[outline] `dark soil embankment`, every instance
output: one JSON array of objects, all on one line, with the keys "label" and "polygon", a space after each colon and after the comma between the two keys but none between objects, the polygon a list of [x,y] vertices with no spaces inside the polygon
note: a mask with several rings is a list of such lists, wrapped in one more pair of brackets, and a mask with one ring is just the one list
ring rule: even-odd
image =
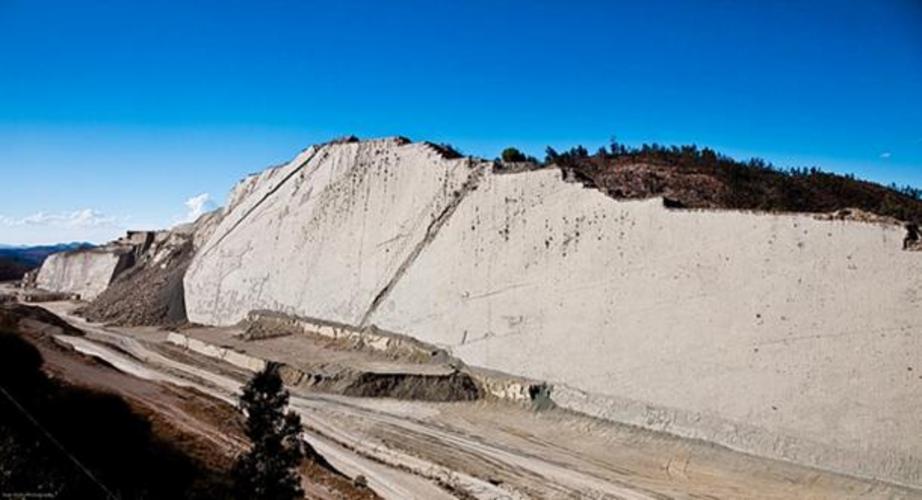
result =
[{"label": "dark soil embankment", "polygon": [[14,303],[0,305],[0,329],[7,331],[16,332],[22,330],[26,330],[40,336],[45,337],[53,335],[67,335],[82,336],[84,333],[50,312],[40,307]]},{"label": "dark soil embankment", "polygon": [[394,374],[389,374],[365,372],[359,375],[342,391],[343,395],[361,397],[386,397],[400,399],[441,402],[478,400],[482,397],[482,391],[475,381],[468,375],[460,372],[455,372],[448,375],[431,375],[398,373]]}]

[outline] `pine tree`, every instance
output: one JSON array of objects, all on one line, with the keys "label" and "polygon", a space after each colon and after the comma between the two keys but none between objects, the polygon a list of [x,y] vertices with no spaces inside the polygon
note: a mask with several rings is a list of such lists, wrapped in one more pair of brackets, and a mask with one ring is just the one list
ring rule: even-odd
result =
[{"label": "pine tree", "polygon": [[300,437],[301,429],[300,417],[296,414],[286,410],[289,398],[278,372],[278,365],[270,363],[264,370],[258,373],[247,383],[239,400],[240,406],[247,416],[246,433],[252,444],[251,449],[237,459],[233,472],[237,498],[265,500],[287,500],[304,498],[297,469],[304,457],[304,444]]},{"label": "pine tree", "polygon": [[513,147],[508,147],[502,151],[501,156],[502,161],[507,162],[523,162],[527,160],[527,158],[522,152],[517,149]]}]

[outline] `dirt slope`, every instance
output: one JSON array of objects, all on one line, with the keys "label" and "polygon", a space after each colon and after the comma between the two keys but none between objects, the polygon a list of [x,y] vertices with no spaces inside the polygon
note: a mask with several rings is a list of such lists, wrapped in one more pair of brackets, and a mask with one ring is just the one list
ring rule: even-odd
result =
[{"label": "dirt slope", "polygon": [[[223,401],[208,396],[192,388],[154,382],[133,377],[117,370],[108,365],[64,347],[53,340],[51,335],[80,335],[84,333],[43,309],[24,306],[3,306],[0,310],[0,326],[8,327],[13,324],[22,337],[38,349],[44,360],[44,370],[56,380],[77,387],[118,396],[127,402],[132,411],[147,420],[156,439],[169,443],[202,467],[212,480],[229,484],[229,472],[235,457],[246,445],[240,413]],[[369,489],[354,487],[349,479],[318,464],[305,462],[302,468],[304,476],[303,486],[311,498],[336,499],[372,499],[376,497]]]},{"label": "dirt slope", "polygon": [[175,250],[166,261],[159,264],[146,264],[137,265],[125,272],[110,284],[108,288],[86,307],[80,311],[93,321],[111,323],[121,325],[176,325],[186,321],[186,315],[182,279],[191,260],[193,251],[191,243],[187,242]]},{"label": "dirt slope", "polygon": [[197,248],[208,238],[221,217],[220,210],[203,215],[193,223],[177,227],[167,232],[161,232],[149,247],[139,248],[135,264],[117,276],[115,280],[85,308],[80,311],[90,320],[121,325],[153,325],[168,326],[181,324],[187,321],[184,297],[183,278]]},{"label": "dirt slope", "polygon": [[922,190],[909,187],[884,186],[847,175],[839,175],[812,168],[780,170],[760,159],[741,162],[707,149],[699,149],[695,146],[667,147],[654,144],[632,149],[616,143],[591,155],[581,146],[562,153],[549,150],[548,161],[559,165],[578,179],[616,198],[643,198],[663,196],[684,207],[699,208],[746,209],[782,212],[802,212],[823,213],[852,208],[917,224],[922,222]]}]

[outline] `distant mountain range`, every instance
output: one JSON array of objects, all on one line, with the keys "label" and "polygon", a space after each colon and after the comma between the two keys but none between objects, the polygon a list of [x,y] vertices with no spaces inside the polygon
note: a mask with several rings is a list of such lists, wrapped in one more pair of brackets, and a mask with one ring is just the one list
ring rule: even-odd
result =
[{"label": "distant mountain range", "polygon": [[24,274],[30,270],[39,267],[48,255],[59,252],[85,248],[91,248],[96,245],[85,242],[73,242],[60,244],[33,246],[20,246],[0,244],[0,281],[15,280],[21,279]]}]

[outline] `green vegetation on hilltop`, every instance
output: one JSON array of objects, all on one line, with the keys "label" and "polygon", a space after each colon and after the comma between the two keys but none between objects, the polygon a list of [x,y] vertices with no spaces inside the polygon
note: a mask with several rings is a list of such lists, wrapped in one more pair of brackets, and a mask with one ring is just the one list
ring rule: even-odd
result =
[{"label": "green vegetation on hilltop", "polygon": [[758,158],[743,162],[706,148],[700,149],[694,145],[668,147],[656,144],[631,147],[612,141],[609,148],[600,148],[592,155],[582,145],[560,153],[547,147],[546,163],[558,165],[586,184],[597,188],[616,198],[638,198],[663,195],[680,206],[695,208],[745,209],[784,212],[831,212],[848,208],[854,208],[884,216],[915,223],[922,221],[922,190],[911,187],[885,186],[857,179],[852,175],[840,175],[813,168],[780,169]]}]

